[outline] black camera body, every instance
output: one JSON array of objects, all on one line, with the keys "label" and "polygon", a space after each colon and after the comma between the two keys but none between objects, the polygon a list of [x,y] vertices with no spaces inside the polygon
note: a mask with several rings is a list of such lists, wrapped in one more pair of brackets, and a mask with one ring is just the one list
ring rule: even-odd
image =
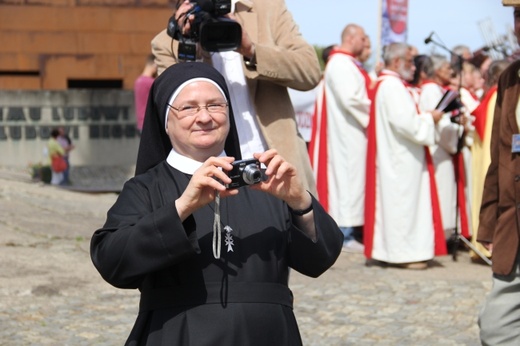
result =
[{"label": "black camera body", "polygon": [[461,117],[464,116],[464,108],[465,108],[460,98],[456,98],[450,105],[449,109],[447,110],[452,112],[451,113],[450,119],[452,123],[460,124],[461,122]]},{"label": "black camera body", "polygon": [[461,118],[463,115],[463,113],[462,112],[458,110],[453,110],[451,114],[450,119],[452,123],[459,124],[461,123]]},{"label": "black camera body", "polygon": [[167,27],[167,32],[169,36],[179,41],[179,58],[185,60],[195,60],[196,43],[199,42],[203,50],[210,52],[228,51],[237,49],[241,45],[242,31],[240,24],[227,18],[222,16],[229,13],[231,9],[231,0],[197,0],[192,2],[193,8],[186,14],[185,18],[194,15],[195,17],[188,36],[183,36],[180,31],[179,25],[176,21],[174,16],[170,17]]},{"label": "black camera body", "polygon": [[231,178],[232,182],[225,185],[227,189],[233,189],[248,185],[251,185],[259,183],[264,179],[264,174],[261,168],[259,160],[253,159],[247,159],[245,160],[240,160],[232,162],[233,169],[227,172],[227,175]]}]

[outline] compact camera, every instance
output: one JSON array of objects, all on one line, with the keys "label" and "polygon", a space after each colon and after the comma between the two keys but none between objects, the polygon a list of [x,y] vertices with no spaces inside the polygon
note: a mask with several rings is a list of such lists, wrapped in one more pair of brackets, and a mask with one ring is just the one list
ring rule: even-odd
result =
[{"label": "compact camera", "polygon": [[253,159],[247,159],[245,160],[234,161],[232,164],[233,166],[232,170],[228,171],[227,175],[231,178],[232,182],[225,185],[227,189],[233,189],[238,188],[243,186],[256,184],[262,181],[264,177],[264,174],[261,168],[259,160]]},{"label": "compact camera", "polygon": [[200,42],[200,46],[206,51],[211,52],[228,51],[237,49],[241,44],[242,30],[240,24],[227,18],[222,16],[230,12],[231,8],[231,0],[197,0],[192,2],[193,6],[191,10],[187,13],[185,19],[194,14],[195,17],[188,36],[181,35],[179,25],[176,21],[174,16],[170,17],[167,27],[167,32],[169,36],[179,41],[179,58],[185,60],[195,60],[196,56],[196,42]]}]

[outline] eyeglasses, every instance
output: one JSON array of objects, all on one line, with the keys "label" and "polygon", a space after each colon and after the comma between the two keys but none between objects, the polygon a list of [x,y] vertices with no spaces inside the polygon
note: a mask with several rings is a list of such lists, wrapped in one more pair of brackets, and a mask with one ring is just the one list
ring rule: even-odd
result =
[{"label": "eyeglasses", "polygon": [[171,105],[168,106],[178,112],[181,117],[187,117],[196,115],[201,109],[206,109],[210,113],[224,113],[228,104],[226,103],[211,103],[206,105],[187,105],[177,108]]}]

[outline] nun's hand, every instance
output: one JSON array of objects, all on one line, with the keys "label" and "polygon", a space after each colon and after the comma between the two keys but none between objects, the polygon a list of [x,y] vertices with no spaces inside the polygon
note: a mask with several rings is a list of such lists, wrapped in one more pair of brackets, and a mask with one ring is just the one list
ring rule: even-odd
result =
[{"label": "nun's hand", "polygon": [[[296,210],[306,210],[312,205],[312,199],[310,193],[307,192],[294,166],[285,160],[278,154],[276,150],[272,149],[260,154],[255,153],[253,156],[267,166],[266,172],[267,180],[255,185],[251,185],[251,188],[265,191],[286,202],[291,209]],[[314,213],[312,210],[302,215],[294,215],[292,219],[296,226],[300,229],[313,241],[317,242],[317,235],[314,220]]]},{"label": "nun's hand", "polygon": [[227,190],[223,184],[231,183],[231,179],[226,174],[223,170],[232,170],[231,162],[235,161],[233,157],[209,157],[200,168],[196,170],[182,195],[175,201],[175,206],[177,210],[179,217],[183,221],[196,210],[214,201],[217,191],[224,197],[238,194],[238,190]]},{"label": "nun's hand", "polygon": [[267,167],[265,173],[268,177],[267,180],[255,185],[251,185],[251,188],[261,190],[271,194],[287,203],[292,209],[301,210],[308,208],[312,202],[312,199],[306,190],[299,176],[295,167],[284,159],[275,149],[271,149],[261,154],[257,153],[252,155]]}]

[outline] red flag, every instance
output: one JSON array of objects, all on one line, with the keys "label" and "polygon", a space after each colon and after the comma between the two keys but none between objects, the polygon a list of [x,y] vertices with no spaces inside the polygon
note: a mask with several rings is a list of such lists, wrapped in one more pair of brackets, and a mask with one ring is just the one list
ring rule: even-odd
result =
[{"label": "red flag", "polygon": [[408,6],[408,0],[382,0],[382,13],[381,38],[381,46],[383,47],[391,43],[398,42],[406,43],[407,37],[407,28]]}]

